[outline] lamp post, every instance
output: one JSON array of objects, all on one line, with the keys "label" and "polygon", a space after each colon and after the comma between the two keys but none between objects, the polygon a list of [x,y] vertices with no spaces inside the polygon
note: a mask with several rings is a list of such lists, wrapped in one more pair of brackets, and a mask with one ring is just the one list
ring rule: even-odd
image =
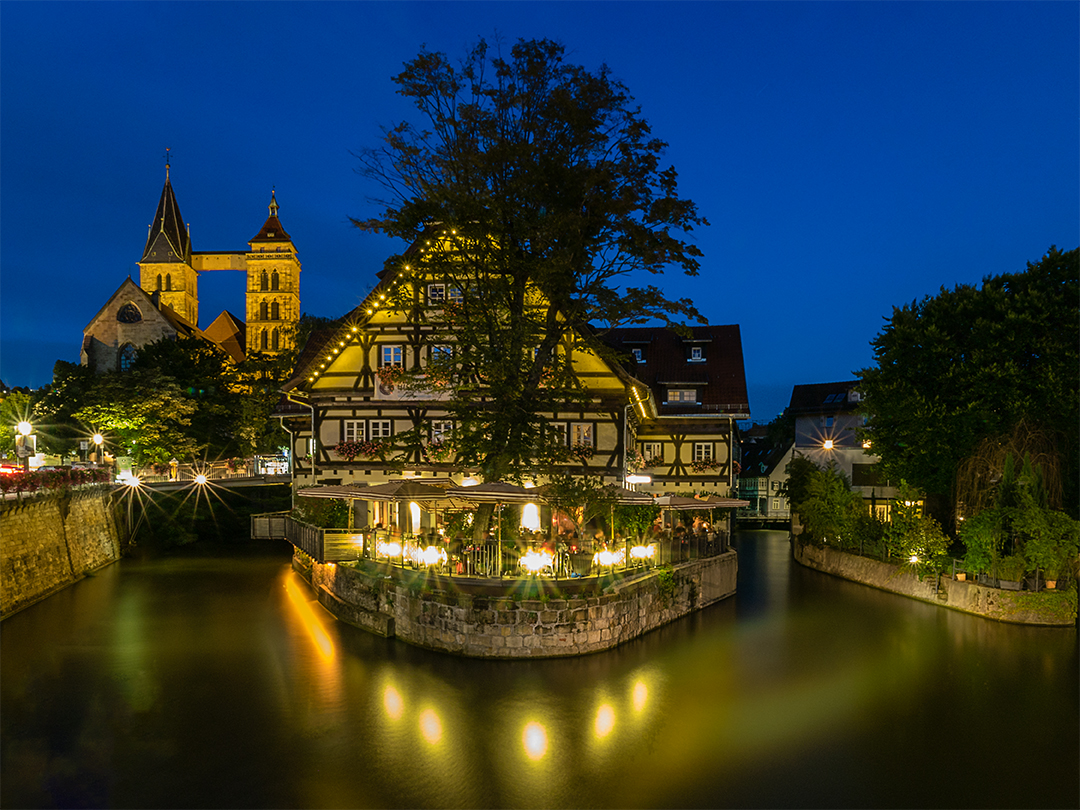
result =
[{"label": "lamp post", "polygon": [[31,448],[36,449],[35,437],[31,436],[33,429],[32,424],[26,420],[22,420],[17,424],[16,451],[17,455],[23,459],[23,465],[24,471],[29,471],[29,458],[32,453]]},{"label": "lamp post", "polygon": [[103,434],[96,433],[92,435],[92,440],[95,447],[94,450],[94,457],[93,461],[96,465],[101,463],[101,450],[104,440]]}]

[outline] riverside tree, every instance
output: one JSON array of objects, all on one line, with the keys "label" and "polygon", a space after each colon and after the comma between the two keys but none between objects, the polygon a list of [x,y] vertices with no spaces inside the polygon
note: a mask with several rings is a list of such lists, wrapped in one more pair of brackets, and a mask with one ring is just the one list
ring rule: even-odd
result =
[{"label": "riverside tree", "polygon": [[[456,66],[442,53],[423,51],[394,79],[400,93],[416,105],[422,124],[401,123],[386,131],[383,145],[360,153],[361,173],[382,188],[380,216],[353,222],[362,229],[386,233],[422,247],[387,264],[404,282],[395,289],[408,292],[392,303],[425,324],[431,344],[447,346],[410,385],[450,391],[447,407],[454,422],[458,460],[480,469],[487,480],[513,479],[558,457],[544,414],[582,395],[567,359],[575,348],[605,354],[596,329],[661,320],[670,324],[700,318],[689,299],[668,300],[655,285],[631,286],[631,279],[673,268],[696,276],[701,252],[685,239],[695,226],[707,224],[692,202],[678,197],[676,170],[660,165],[666,143],[654,137],[628,91],[604,65],[594,71],[564,62],[564,46],[548,40],[518,40],[507,56],[481,39]],[[446,284],[447,299],[427,308],[416,293],[432,280]]]},{"label": "riverside tree", "polygon": [[859,372],[864,411],[870,416],[867,433],[880,460],[882,472],[892,480],[906,480],[927,494],[944,500],[952,496],[958,468],[985,442],[1005,441],[1021,423],[1051,439],[1058,452],[1064,505],[1075,513],[1080,496],[1077,484],[1080,467],[1080,257],[1076,249],[1064,253],[1052,247],[1041,260],[1024,271],[985,278],[981,286],[961,285],[896,309],[880,334],[873,341],[876,365]]}]

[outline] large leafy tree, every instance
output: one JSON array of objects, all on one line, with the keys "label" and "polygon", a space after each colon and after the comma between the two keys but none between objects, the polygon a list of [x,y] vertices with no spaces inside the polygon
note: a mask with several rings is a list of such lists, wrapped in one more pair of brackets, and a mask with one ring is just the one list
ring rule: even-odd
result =
[{"label": "large leafy tree", "polygon": [[[676,170],[660,165],[666,143],[653,137],[628,91],[604,66],[594,71],[564,62],[564,47],[548,40],[520,40],[507,56],[481,39],[456,66],[442,53],[423,51],[393,80],[419,111],[423,124],[400,123],[387,131],[383,145],[361,153],[361,173],[382,186],[381,215],[354,224],[417,243],[418,248],[387,263],[398,280],[394,305],[426,324],[429,343],[448,346],[412,384],[453,392],[447,406],[454,419],[459,460],[481,469],[487,480],[514,477],[555,456],[543,413],[582,394],[566,359],[574,348],[604,352],[594,328],[699,317],[690,300],[668,300],[655,285],[631,286],[631,274],[658,274],[671,267],[696,276],[701,252],[684,235],[705,222],[692,202],[678,197]],[[425,297],[425,284],[445,283],[445,301]]]},{"label": "large leafy tree", "polygon": [[986,440],[1009,436],[1019,424],[1057,437],[1064,502],[1076,509],[1080,445],[1080,257],[1076,249],[1064,253],[1053,247],[1037,264],[1029,263],[1026,271],[984,278],[981,286],[963,285],[895,309],[884,329],[873,341],[876,365],[859,372],[864,409],[870,418],[868,433],[885,475],[894,480],[905,479],[923,491],[946,499],[951,496],[958,467]]}]

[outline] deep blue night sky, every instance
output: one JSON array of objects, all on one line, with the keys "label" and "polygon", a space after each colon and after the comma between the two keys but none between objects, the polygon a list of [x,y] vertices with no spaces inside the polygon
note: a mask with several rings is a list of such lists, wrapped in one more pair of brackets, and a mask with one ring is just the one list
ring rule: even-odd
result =
[{"label": "deep blue night sky", "polygon": [[[605,62],[630,89],[679,172],[681,194],[696,201],[712,226],[694,233],[705,257],[699,279],[671,275],[662,281],[671,296],[691,296],[711,323],[740,323],[753,417],[766,422],[785,406],[793,384],[842,380],[873,361],[869,344],[894,306],[990,274],[1021,270],[1053,244],[1067,250],[1080,244],[1080,11],[1078,3],[773,3],[526,3],[4,3],[0,13],[0,374],[7,385],[45,385],[56,359],[77,361],[82,329],[137,264],[163,183],[165,146],[172,147],[172,180],[196,250],[241,250],[265,220],[271,187],[276,187],[281,219],[301,252],[303,311],[337,317],[354,306],[373,283],[384,258],[405,246],[354,230],[346,219],[376,212],[351,152],[378,142],[381,127],[415,115],[389,79],[423,46],[459,57],[477,37],[549,37],[566,45],[569,59],[592,69]],[[238,274],[200,280],[201,326],[225,308],[243,316],[243,278]]]}]

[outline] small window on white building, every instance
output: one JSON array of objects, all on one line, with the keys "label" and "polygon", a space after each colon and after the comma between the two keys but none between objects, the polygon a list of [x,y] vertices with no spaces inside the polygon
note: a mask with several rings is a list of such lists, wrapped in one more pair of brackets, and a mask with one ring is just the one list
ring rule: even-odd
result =
[{"label": "small window on white building", "polygon": [[391,437],[392,433],[392,424],[391,420],[371,420],[369,423],[369,433],[372,440]]},{"label": "small window on white building", "polygon": [[385,345],[381,347],[381,366],[403,367],[403,347],[399,345]]},{"label": "small window on white building", "polygon": [[443,303],[446,299],[446,288],[445,284],[429,284],[427,288],[428,302],[432,304]]},{"label": "small window on white building", "polygon": [[572,445],[582,445],[592,447],[594,443],[593,425],[590,423],[575,423],[572,427]]},{"label": "small window on white building", "polygon": [[342,436],[342,441],[351,441],[360,442],[365,440],[364,424],[363,420],[345,420],[343,423]]},{"label": "small window on white building", "polygon": [[710,442],[695,442],[693,446],[693,461],[712,461],[714,457],[713,454],[713,444]]},{"label": "small window on white building", "polygon": [[659,442],[642,442],[639,446],[643,457],[647,460],[662,460],[663,454],[663,445]]}]

